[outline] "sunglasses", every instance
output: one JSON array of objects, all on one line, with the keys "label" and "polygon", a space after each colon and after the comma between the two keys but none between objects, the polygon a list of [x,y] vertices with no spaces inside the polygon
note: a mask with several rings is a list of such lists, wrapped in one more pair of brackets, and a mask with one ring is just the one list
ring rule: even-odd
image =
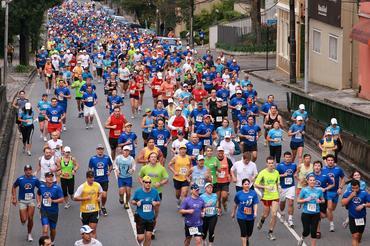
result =
[{"label": "sunglasses", "polygon": [[151,182],[148,182],[144,181],[145,184],[151,184]]}]

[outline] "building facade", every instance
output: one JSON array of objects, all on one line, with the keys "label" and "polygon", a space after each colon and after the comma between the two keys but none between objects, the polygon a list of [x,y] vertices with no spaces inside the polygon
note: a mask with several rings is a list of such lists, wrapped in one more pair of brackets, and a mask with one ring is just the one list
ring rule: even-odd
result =
[{"label": "building facade", "polygon": [[370,39],[370,2],[360,2],[359,12],[358,17],[359,15],[359,22],[353,27],[351,35],[352,39],[358,41],[358,75],[359,93],[359,97],[364,98],[370,100]]},{"label": "building facade", "polygon": [[353,24],[357,21],[357,7],[356,3],[344,2],[340,0],[310,0],[308,8],[309,10],[309,81],[332,88],[340,90],[350,88],[357,88],[357,62],[354,58],[358,55],[357,45],[351,40],[350,36]]}]

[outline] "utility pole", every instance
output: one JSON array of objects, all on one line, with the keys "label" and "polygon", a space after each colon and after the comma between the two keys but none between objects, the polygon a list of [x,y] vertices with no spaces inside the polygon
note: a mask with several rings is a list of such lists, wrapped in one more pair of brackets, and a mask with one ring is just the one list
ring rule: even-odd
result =
[{"label": "utility pole", "polygon": [[309,60],[308,53],[308,48],[309,30],[308,11],[308,0],[305,0],[305,39],[305,47],[304,72],[304,91],[307,95],[308,91],[308,80],[309,82],[308,73],[308,64]]},{"label": "utility pole", "polygon": [[159,14],[159,10],[157,5],[156,12],[156,27],[157,35],[159,36],[163,36],[161,35],[160,34],[160,25]]},{"label": "utility pole", "polygon": [[9,4],[10,1],[6,0],[5,0],[3,1],[2,2],[2,7],[5,8],[5,19],[4,44],[4,61],[3,76],[4,74],[3,84],[6,85],[7,72],[8,60],[7,54],[8,38],[8,28]]},{"label": "utility pole", "polygon": [[295,0],[289,0],[290,14],[290,36],[289,40],[290,46],[290,83],[292,84],[296,83],[296,51],[295,24]]},{"label": "utility pole", "polygon": [[194,48],[194,44],[193,27],[194,11],[194,0],[189,0],[190,2],[190,44],[191,48]]}]

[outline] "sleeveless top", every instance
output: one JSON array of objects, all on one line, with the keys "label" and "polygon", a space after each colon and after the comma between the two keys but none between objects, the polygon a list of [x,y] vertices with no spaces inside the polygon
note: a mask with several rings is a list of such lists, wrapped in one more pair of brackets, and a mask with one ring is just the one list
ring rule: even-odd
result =
[{"label": "sleeveless top", "polygon": [[177,176],[173,176],[173,180],[174,179],[178,181],[186,181],[186,175],[190,169],[192,165],[191,166],[191,161],[188,155],[185,155],[185,157],[181,157],[179,154],[176,158],[174,165],[174,169],[179,175]]},{"label": "sleeveless top", "polygon": [[[146,126],[150,125],[154,123],[154,119],[152,118],[145,117],[145,126]],[[146,133],[150,133],[152,131],[152,127],[146,127],[142,130]]]},{"label": "sleeveless top", "polygon": [[72,179],[73,177],[73,176],[72,172],[74,168],[74,164],[71,156],[70,159],[67,164],[62,156],[61,161],[61,169],[62,175],[61,173],[61,178],[66,179]]},{"label": "sleeveless top", "polygon": [[192,177],[192,183],[196,183],[199,187],[200,189],[200,193],[204,193],[205,191],[205,186],[204,188],[206,181],[205,176],[208,168],[204,166],[201,170],[198,166],[194,166],[193,168]]},{"label": "sleeveless top", "polygon": [[277,114],[275,118],[271,118],[271,116],[269,112],[266,117],[267,117],[267,123],[265,124],[270,125],[272,126],[275,122],[279,122],[278,120],[279,114]]},{"label": "sleeveless top", "polygon": [[[45,173],[50,172],[51,169],[55,169],[56,167],[55,163],[55,159],[53,155],[49,160],[46,160],[44,156],[42,156],[40,160],[40,164],[41,168],[40,173],[40,181],[46,182],[45,181]],[[54,174],[53,178],[53,182],[56,182],[56,177]]]},{"label": "sleeveless top", "polygon": [[[300,173],[299,171],[298,176],[299,180],[303,180],[302,179],[306,180],[307,175],[313,172],[313,164],[310,164],[310,166],[307,170],[306,168],[303,162],[302,164],[301,162],[300,167]],[[297,182],[297,188],[303,188],[304,185],[300,182]]]},{"label": "sleeveless top", "polygon": [[329,154],[335,154],[335,151],[332,149],[335,147],[334,138],[332,137],[330,141],[326,141],[328,140],[325,138],[322,140],[324,141],[322,145],[323,150],[322,151],[322,157],[326,157]]},{"label": "sleeveless top", "polygon": [[154,147],[154,148],[153,150],[149,150],[149,149],[150,148],[146,147],[143,149],[145,150],[144,157],[145,160],[148,160],[150,154],[154,152],[155,153],[158,155],[159,151],[159,148],[158,147]]},{"label": "sleeveless top", "polygon": [[113,138],[118,139],[122,132],[124,121],[124,116],[121,114],[118,118],[113,115],[110,116],[110,124],[111,126],[115,125],[117,126],[116,129],[110,129],[109,134],[109,138]]},{"label": "sleeveless top", "polygon": [[219,160],[220,162],[221,170],[222,171],[218,173],[217,179],[217,183],[226,183],[230,182],[229,177],[230,172],[229,171],[229,167],[227,157],[224,157],[223,160]]}]

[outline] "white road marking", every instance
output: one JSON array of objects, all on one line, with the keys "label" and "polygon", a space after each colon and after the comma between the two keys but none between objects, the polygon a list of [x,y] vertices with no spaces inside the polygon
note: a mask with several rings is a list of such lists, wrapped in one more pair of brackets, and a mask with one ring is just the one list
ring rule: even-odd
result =
[{"label": "white road marking", "polygon": [[[99,115],[96,108],[95,113],[96,121],[97,121],[101,134],[103,138],[104,144],[108,153],[109,156],[113,164],[113,161],[111,157],[111,151],[110,145],[103,126],[100,119]],[[138,246],[139,244],[136,239],[137,235],[136,230],[136,224],[134,220],[134,216],[132,211],[130,203],[129,204],[129,209],[125,210],[127,211],[130,222],[133,232],[135,236],[135,240],[137,243]],[[114,170],[115,178],[118,179],[117,173]]]}]

